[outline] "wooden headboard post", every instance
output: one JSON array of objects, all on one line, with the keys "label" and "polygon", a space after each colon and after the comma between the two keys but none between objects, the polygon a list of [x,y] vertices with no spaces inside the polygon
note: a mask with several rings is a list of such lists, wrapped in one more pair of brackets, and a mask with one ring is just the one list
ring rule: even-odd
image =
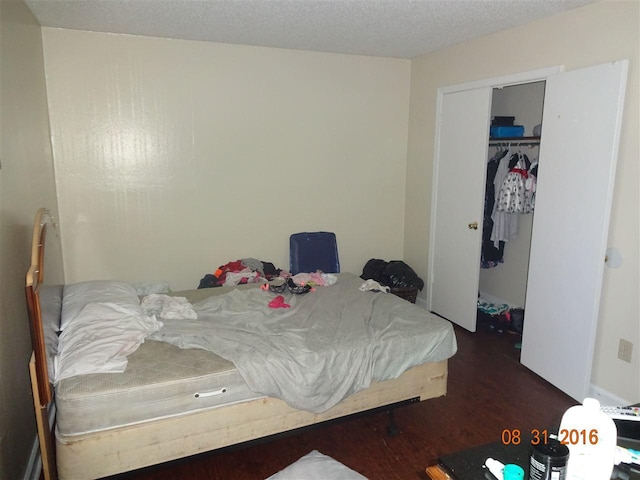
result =
[{"label": "wooden headboard post", "polygon": [[35,364],[40,398],[44,406],[52,401],[52,395],[48,372],[46,351],[43,326],[39,298],[39,290],[44,274],[44,251],[49,213],[45,208],[40,208],[36,215],[33,232],[31,251],[31,264],[26,276],[26,296],[30,325],[33,351],[35,355]]},{"label": "wooden headboard post", "polygon": [[57,472],[55,456],[55,446],[49,420],[49,413],[53,404],[53,395],[48,372],[45,338],[40,300],[40,293],[44,272],[44,257],[47,226],[51,221],[48,209],[40,208],[37,212],[34,224],[31,251],[31,263],[27,273],[25,285],[27,306],[30,325],[33,352],[29,364],[34,405],[43,470],[44,480],[57,480]]}]

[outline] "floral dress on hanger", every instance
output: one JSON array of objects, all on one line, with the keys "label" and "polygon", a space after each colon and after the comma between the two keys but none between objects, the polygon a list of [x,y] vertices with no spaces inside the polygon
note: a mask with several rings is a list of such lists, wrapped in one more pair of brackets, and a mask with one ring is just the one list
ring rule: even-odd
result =
[{"label": "floral dress on hanger", "polygon": [[531,188],[534,183],[533,181],[529,182],[529,189],[527,189],[527,182],[529,179],[529,172],[525,160],[525,156],[519,153],[517,163],[508,173],[504,179],[497,200],[497,210],[508,213],[521,213],[525,214],[533,212],[533,197]]}]

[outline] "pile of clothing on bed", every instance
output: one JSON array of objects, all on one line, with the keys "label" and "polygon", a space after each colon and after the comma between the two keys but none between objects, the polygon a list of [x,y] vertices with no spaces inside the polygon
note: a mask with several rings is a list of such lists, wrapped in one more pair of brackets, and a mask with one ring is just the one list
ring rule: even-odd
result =
[{"label": "pile of clothing on bed", "polygon": [[280,269],[277,269],[273,263],[261,261],[253,258],[246,258],[229,262],[217,268],[213,274],[206,274],[200,281],[198,289],[225,286],[231,286],[252,283],[265,283],[273,279],[284,275],[288,277],[288,273]]},{"label": "pile of clothing on bed", "polygon": [[290,272],[275,267],[273,263],[257,260],[253,258],[244,259],[233,261],[221,266],[212,274],[206,274],[200,281],[198,289],[226,286],[232,286],[250,284],[254,283],[261,284],[265,284],[277,279],[285,280],[292,279],[296,285],[305,285],[328,286],[335,283],[335,276],[330,274],[324,274],[320,272],[299,273],[292,276]]}]

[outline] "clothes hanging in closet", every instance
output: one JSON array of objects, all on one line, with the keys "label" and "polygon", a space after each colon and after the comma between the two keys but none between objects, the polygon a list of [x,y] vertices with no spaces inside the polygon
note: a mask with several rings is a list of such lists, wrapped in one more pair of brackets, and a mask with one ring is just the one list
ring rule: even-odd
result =
[{"label": "clothes hanging in closet", "polygon": [[516,213],[527,214],[533,212],[533,206],[532,183],[533,177],[529,175],[529,169],[531,165],[527,156],[519,152],[511,157],[509,164],[509,171],[503,181],[496,199],[497,209],[507,213]]},{"label": "clothes hanging in closet", "polygon": [[[498,202],[496,201],[493,206],[491,217],[493,221],[493,226],[490,238],[496,248],[498,248],[501,241],[505,242],[517,237],[518,231],[518,221],[517,214],[511,213],[498,209]],[[507,176],[510,170],[517,162],[517,154],[509,155],[512,152],[509,148],[506,155],[500,159],[499,165],[494,180],[494,188],[497,196],[498,195]]]},{"label": "clothes hanging in closet", "polygon": [[495,179],[501,160],[508,155],[509,150],[500,150],[488,161],[487,170],[484,205],[481,256],[481,268],[492,268],[503,262],[504,246],[504,241],[499,241],[497,246],[492,242],[491,237],[494,223],[492,219],[492,215],[495,203]]},{"label": "clothes hanging in closet", "polygon": [[536,179],[538,164],[537,159],[531,162],[527,156],[520,151],[513,153],[510,146],[504,150],[500,149],[488,162],[486,181],[481,254],[481,268],[494,268],[503,262],[505,242],[518,236],[518,215],[532,213],[535,206]]}]

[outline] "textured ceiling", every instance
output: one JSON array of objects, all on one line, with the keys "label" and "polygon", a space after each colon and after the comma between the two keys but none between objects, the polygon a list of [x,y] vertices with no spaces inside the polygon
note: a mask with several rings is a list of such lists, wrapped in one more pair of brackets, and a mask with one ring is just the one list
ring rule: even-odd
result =
[{"label": "textured ceiling", "polygon": [[590,3],[596,0],[25,0],[41,25],[82,30],[284,48],[403,58],[411,58],[474,38],[522,24]]}]

